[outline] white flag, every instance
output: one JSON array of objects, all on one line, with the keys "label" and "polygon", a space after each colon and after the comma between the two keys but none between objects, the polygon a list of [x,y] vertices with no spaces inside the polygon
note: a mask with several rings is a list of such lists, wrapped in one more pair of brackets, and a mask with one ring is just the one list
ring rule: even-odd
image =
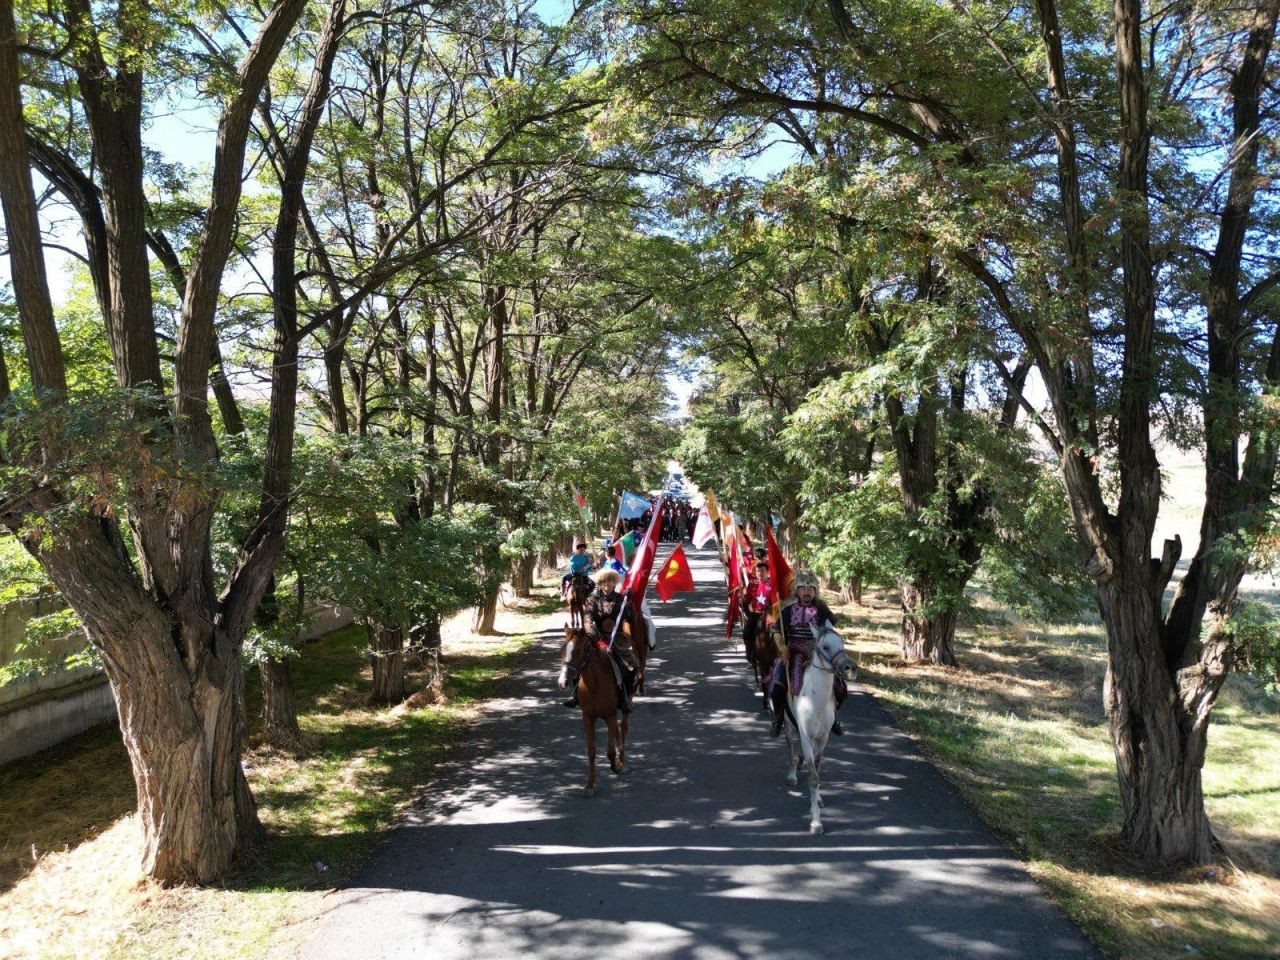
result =
[{"label": "white flag", "polygon": [[700,549],[704,547],[708,541],[714,539],[715,535],[713,523],[707,506],[705,502],[699,513],[692,537],[693,544]]}]

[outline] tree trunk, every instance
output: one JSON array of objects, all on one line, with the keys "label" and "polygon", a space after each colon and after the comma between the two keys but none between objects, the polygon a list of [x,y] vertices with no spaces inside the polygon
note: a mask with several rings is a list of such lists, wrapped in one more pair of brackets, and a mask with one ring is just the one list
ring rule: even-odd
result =
[{"label": "tree trunk", "polygon": [[479,635],[493,635],[495,631],[496,610],[500,588],[494,587],[488,592],[482,605],[475,608],[475,614],[473,622],[473,632]]},{"label": "tree trunk", "polygon": [[262,686],[265,740],[273,747],[284,749],[294,749],[301,744],[303,737],[298,723],[294,690],[291,673],[291,657],[280,658],[264,658],[257,661]]},{"label": "tree trunk", "polygon": [[513,561],[511,573],[511,582],[515,596],[519,598],[528,598],[531,594],[534,578],[534,569],[536,561],[536,555],[531,553],[522,556]]},{"label": "tree trunk", "polygon": [[410,645],[415,654],[421,659],[426,672],[425,684],[423,692],[428,702],[439,702],[444,696],[444,677],[441,657],[442,653],[441,621],[439,617],[430,617],[425,622],[414,627],[410,635]]},{"label": "tree trunk", "polygon": [[400,625],[369,624],[368,628],[373,686],[371,701],[376,704],[392,705],[402,702],[406,695],[404,660],[404,631]]},{"label": "tree trunk", "polygon": [[918,577],[914,580],[904,581],[900,584],[902,599],[901,655],[908,662],[928,662],[946,665],[956,665],[953,645],[956,622],[956,611],[951,605],[939,611],[930,608],[935,596],[935,585],[926,577]]},{"label": "tree trunk", "polygon": [[[1124,815],[1123,838],[1139,856],[1156,865],[1210,862],[1213,855],[1213,838],[1203,801],[1201,774],[1212,695],[1190,698],[1172,682],[1161,637],[1161,606],[1145,572],[1139,579],[1117,578],[1099,585],[1099,603],[1108,638],[1109,665],[1104,688],[1104,700],[1117,763],[1117,773]],[[1214,624],[1210,638],[1222,638],[1221,626]],[[1215,692],[1222,679],[1218,678],[1211,691]]]}]

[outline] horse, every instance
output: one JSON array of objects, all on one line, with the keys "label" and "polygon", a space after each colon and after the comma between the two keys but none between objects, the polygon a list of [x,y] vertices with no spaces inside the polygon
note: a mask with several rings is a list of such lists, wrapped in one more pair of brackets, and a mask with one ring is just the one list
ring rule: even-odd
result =
[{"label": "horse", "polygon": [[788,747],[787,784],[797,785],[797,770],[803,760],[808,771],[810,799],[810,834],[823,833],[820,812],[822,805],[819,773],[823,753],[835,716],[834,675],[839,672],[848,682],[854,678],[854,661],[845,649],[843,639],[829,623],[814,628],[815,640],[812,654],[805,672],[798,695],[791,697],[788,683],[789,721],[784,725]]},{"label": "horse", "polygon": [[762,699],[761,710],[769,710],[770,704],[766,688],[769,675],[776,652],[774,644],[766,623],[765,613],[747,610],[743,616],[743,635],[747,658],[753,669],[757,688],[761,691]]},{"label": "horse", "polygon": [[[596,781],[596,720],[604,719],[609,733],[607,752],[612,772],[622,775],[625,765],[625,745],[628,728],[628,717],[623,713],[619,724],[620,696],[606,641],[592,642],[584,628],[567,626],[560,656],[561,668],[557,684],[563,690],[576,683],[587,744],[587,770],[586,797],[594,796]],[[611,622],[606,621],[604,634],[608,635],[612,628]]]},{"label": "horse", "polygon": [[569,626],[584,627],[583,615],[586,603],[595,586],[590,577],[585,574],[574,574],[570,582],[567,602],[569,610]]},{"label": "horse", "polygon": [[648,627],[642,611],[639,607],[628,601],[624,608],[619,632],[625,634],[630,641],[631,647],[638,663],[634,688],[635,694],[643,694],[647,659],[649,651],[649,636]]}]

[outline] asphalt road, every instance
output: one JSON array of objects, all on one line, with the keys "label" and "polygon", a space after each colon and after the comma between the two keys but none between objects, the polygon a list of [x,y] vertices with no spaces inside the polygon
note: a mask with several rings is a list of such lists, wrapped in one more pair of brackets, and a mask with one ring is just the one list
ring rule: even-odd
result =
[{"label": "asphalt road", "polygon": [[840,714],[848,735],[831,740],[823,767],[824,836],[809,835],[806,778],[795,789],[785,786],[786,741],[771,739],[739,647],[723,639],[723,585],[714,551],[688,549],[699,590],[664,605],[650,597],[658,627],[658,649],[649,656],[648,692],[632,715],[627,776],[613,776],[600,749],[600,784],[593,799],[584,797],[585,745],[579,713],[563,708],[554,685],[559,634],[547,632],[510,689],[475,728],[472,742],[429,784],[420,811],[387,837],[349,889],[339,892],[298,955],[306,960],[616,958],[807,960],[832,957],[1031,960],[1101,957],[866,693],[855,690]]}]

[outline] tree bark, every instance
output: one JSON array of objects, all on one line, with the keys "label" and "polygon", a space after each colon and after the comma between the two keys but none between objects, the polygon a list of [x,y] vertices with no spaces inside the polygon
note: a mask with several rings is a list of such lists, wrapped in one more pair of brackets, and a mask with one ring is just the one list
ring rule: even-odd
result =
[{"label": "tree bark", "polygon": [[410,636],[410,646],[422,662],[426,672],[424,691],[428,702],[439,702],[444,697],[444,676],[442,658],[441,619],[435,615],[414,628]]},{"label": "tree bark", "polygon": [[277,659],[268,657],[257,661],[263,694],[264,735],[267,743],[273,747],[284,749],[294,749],[301,744],[303,737],[298,723],[295,698],[291,672],[291,657]]},{"label": "tree bark", "polygon": [[393,705],[402,702],[406,695],[404,660],[404,631],[400,625],[375,624],[368,625],[373,683],[371,701],[376,704]]},{"label": "tree bark", "polygon": [[495,620],[500,588],[495,586],[487,593],[483,603],[475,609],[475,613],[473,621],[473,631],[480,635],[493,635],[495,631]]},{"label": "tree bark", "polygon": [[511,579],[514,595],[519,598],[526,598],[530,597],[534,579],[534,569],[537,558],[535,554],[530,553],[521,556],[512,562]]},{"label": "tree bark", "polygon": [[935,598],[934,584],[924,576],[900,583],[902,612],[901,637],[901,656],[908,662],[926,662],[952,666],[957,665],[953,645],[956,622],[956,609],[949,605],[939,610],[928,609]]}]

